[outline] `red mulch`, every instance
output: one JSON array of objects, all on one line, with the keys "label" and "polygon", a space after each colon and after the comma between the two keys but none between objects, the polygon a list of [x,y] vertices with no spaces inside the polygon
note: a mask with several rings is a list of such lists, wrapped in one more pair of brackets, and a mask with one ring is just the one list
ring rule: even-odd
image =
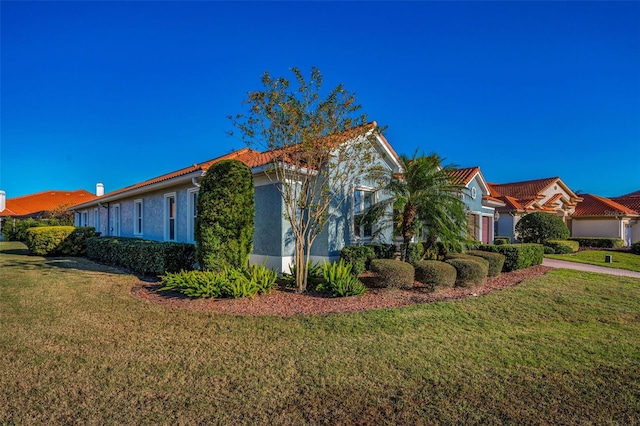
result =
[{"label": "red mulch", "polygon": [[285,317],[295,315],[321,315],[342,312],[353,312],[401,307],[416,304],[462,299],[471,296],[478,296],[515,285],[525,279],[540,276],[553,269],[540,265],[503,274],[497,277],[487,279],[483,285],[475,288],[438,288],[433,293],[417,281],[413,289],[407,290],[370,288],[365,295],[340,298],[331,298],[321,293],[313,292],[299,294],[290,289],[278,288],[268,294],[258,295],[252,298],[236,299],[193,299],[176,292],[159,292],[160,283],[141,282],[132,288],[132,294],[149,302],[172,307],[241,315],[269,315]]}]

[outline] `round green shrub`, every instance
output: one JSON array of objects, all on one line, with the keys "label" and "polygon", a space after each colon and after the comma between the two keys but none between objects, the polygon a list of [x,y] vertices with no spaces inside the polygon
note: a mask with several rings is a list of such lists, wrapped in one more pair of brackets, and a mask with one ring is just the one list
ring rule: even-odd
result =
[{"label": "round green shrub", "polygon": [[556,253],[554,249],[553,248],[548,246],[544,246],[544,254],[554,254]]},{"label": "round green shrub", "polygon": [[455,284],[458,287],[470,287],[482,285],[487,277],[487,269],[481,263],[474,259],[466,258],[454,258],[445,261],[455,268],[457,272],[457,276]]},{"label": "round green shrub", "polygon": [[631,244],[630,250],[630,253],[640,255],[640,241]]},{"label": "round green shrub", "polygon": [[415,272],[413,265],[402,261],[390,259],[373,259],[371,262],[371,271],[377,274],[377,283],[379,287],[398,288],[412,288],[414,280]]},{"label": "round green shrub", "polygon": [[506,257],[502,254],[479,250],[472,250],[467,252],[467,254],[481,258],[485,259],[488,263],[488,277],[494,277],[500,275],[504,265]]},{"label": "round green shrub", "polygon": [[358,275],[364,272],[368,269],[371,259],[375,258],[375,252],[373,248],[366,245],[360,246],[348,246],[343,248],[340,253],[340,259],[344,261],[347,264],[351,265],[353,274]]},{"label": "round green shrub", "polygon": [[466,259],[475,261],[482,265],[482,266],[486,271],[486,275],[488,275],[489,268],[490,264],[488,260],[482,257],[472,255],[467,253],[448,253],[444,260],[455,259]]},{"label": "round green shrub", "polygon": [[252,250],[255,212],[253,179],[250,169],[244,164],[236,160],[225,160],[214,164],[209,168],[201,183],[197,201],[197,214],[195,230],[196,248],[196,256],[202,270],[221,270],[226,267],[239,268],[247,267],[250,254]]},{"label": "round green shrub", "polygon": [[420,282],[431,287],[432,291],[436,286],[447,287],[453,287],[455,284],[457,273],[455,267],[442,261],[432,260],[419,261],[415,266],[415,279]]},{"label": "round green shrub", "polygon": [[494,239],[494,243],[495,245],[499,245],[510,244],[511,242],[511,238],[509,237],[495,237]]},{"label": "round green shrub", "polygon": [[538,212],[534,212],[526,215],[516,224],[515,229],[520,241],[524,243],[537,243],[541,244],[549,240],[563,240],[569,237],[570,231],[560,216],[550,213]]}]

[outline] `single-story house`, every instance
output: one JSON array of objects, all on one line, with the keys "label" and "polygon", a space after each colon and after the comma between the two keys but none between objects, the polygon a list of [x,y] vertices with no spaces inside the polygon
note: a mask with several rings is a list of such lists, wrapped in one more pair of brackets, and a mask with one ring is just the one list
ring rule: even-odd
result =
[{"label": "single-story house", "polygon": [[[250,260],[251,264],[266,261],[266,266],[286,273],[293,262],[294,245],[289,223],[284,217],[284,205],[276,182],[266,173],[273,157],[270,153],[245,148],[223,156],[174,171],[106,194],[93,200],[75,205],[71,209],[76,213],[76,226],[93,226],[104,236],[119,236],[141,238],[152,240],[194,243],[194,233],[197,214],[196,203],[200,181],[209,168],[217,162],[230,159],[241,161],[252,170],[255,190],[255,217],[253,251]],[[368,182],[364,181],[357,186],[343,189],[349,192],[348,201],[334,211],[323,233],[318,236],[312,248],[311,257],[313,261],[339,259],[340,250],[345,246],[375,241],[392,242],[392,230],[377,232],[369,227],[362,227],[354,225],[354,217],[371,203],[377,202],[384,194]],[[393,173],[402,172],[401,164],[396,153],[383,135],[377,134],[371,143],[379,155],[379,166]]]},{"label": "single-story house", "polygon": [[[611,199],[590,194],[580,195],[583,199],[576,207],[572,217],[572,236],[577,237],[602,237],[617,238],[621,239],[625,242],[625,246],[630,246],[633,242],[640,241],[640,225],[638,222],[640,215],[637,211]],[[640,196],[638,200],[640,203]]]},{"label": "single-story house", "polygon": [[504,206],[496,207],[497,214],[497,235],[510,237],[513,242],[516,238],[515,227],[521,218],[525,215],[532,212],[547,212],[559,215],[571,230],[572,216],[577,204],[583,199],[576,194],[558,177],[548,178],[502,184],[490,183],[491,196],[496,198],[503,202]]},{"label": "single-story house", "polygon": [[466,189],[463,199],[466,205],[468,211],[467,215],[470,233],[477,240],[485,244],[492,244],[494,239],[495,232],[494,225],[495,227],[496,208],[505,206],[504,202],[492,196],[488,184],[483,176],[479,167],[471,167],[451,171],[451,175],[455,178],[454,183],[458,185],[464,185]]}]

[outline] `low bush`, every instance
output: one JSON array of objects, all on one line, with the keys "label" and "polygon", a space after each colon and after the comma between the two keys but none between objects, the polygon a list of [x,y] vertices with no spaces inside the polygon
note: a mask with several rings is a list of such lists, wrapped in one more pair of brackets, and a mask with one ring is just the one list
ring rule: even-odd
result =
[{"label": "low bush", "polygon": [[47,226],[45,227],[33,227],[26,230],[26,245],[32,254],[45,256],[49,255],[66,256],[84,256],[86,253],[86,240],[96,236],[94,227],[84,227],[76,228],[72,226]]},{"label": "low bush", "polygon": [[487,270],[487,274],[488,274],[489,266],[489,262],[488,260],[478,256],[474,256],[470,254],[466,253],[449,253],[445,258],[445,260],[456,259],[466,259],[473,260],[479,263]]},{"label": "low bush", "polygon": [[347,246],[342,249],[340,255],[340,259],[351,266],[354,275],[358,275],[366,271],[369,267],[370,262],[376,255],[374,249],[370,246],[363,245],[359,246]]},{"label": "low bush", "polygon": [[494,244],[497,245],[510,244],[511,242],[511,238],[509,237],[504,237],[496,236],[494,239]]},{"label": "low bush", "polygon": [[518,244],[490,245],[488,244],[479,246],[479,250],[499,253],[505,256],[505,261],[502,272],[508,272],[541,264],[543,259],[544,249],[542,245],[532,243],[530,244]]},{"label": "low bush", "polygon": [[467,254],[485,259],[488,263],[488,277],[494,277],[500,275],[504,265],[506,257],[502,254],[479,250],[472,250],[467,252]]},{"label": "low bush", "polygon": [[442,261],[432,260],[424,260],[415,264],[415,280],[425,285],[430,286],[432,291],[437,287],[453,287],[455,284],[457,273],[455,267]]},{"label": "low bush", "polygon": [[377,274],[377,282],[380,287],[399,288],[412,288],[415,274],[415,270],[413,265],[402,261],[390,259],[375,259],[371,261],[371,270]]},{"label": "low bush", "polygon": [[275,271],[267,269],[262,265],[253,265],[245,270],[226,266],[219,271],[202,271],[196,270],[168,273],[163,276],[160,291],[177,291],[190,297],[197,298],[234,298],[251,297],[259,293],[266,293],[275,285],[277,277]]},{"label": "low bush", "polygon": [[395,259],[396,255],[396,251],[397,249],[395,245],[391,244],[386,244],[379,243],[375,244],[368,244],[367,247],[370,247],[374,252],[373,258],[378,259]]},{"label": "low bush", "polygon": [[316,286],[316,290],[329,293],[334,297],[344,297],[365,294],[366,288],[362,282],[353,274],[351,264],[345,263],[342,259],[338,262],[324,262],[323,269],[323,281]]},{"label": "low bush", "polygon": [[168,242],[161,242],[121,237],[95,237],[87,239],[87,257],[98,262],[126,268],[136,273],[147,275],[160,275],[168,273],[194,269],[195,263],[195,246],[191,244]]},{"label": "low bush", "polygon": [[622,239],[615,238],[595,237],[570,237],[566,240],[572,241],[576,241],[579,243],[579,247],[604,248],[616,248],[623,247],[624,243]]},{"label": "low bush", "polygon": [[422,243],[409,243],[407,253],[407,258],[404,260],[409,263],[414,264],[423,259],[424,255],[425,255],[425,251],[424,247]]},{"label": "low bush", "polygon": [[556,254],[567,254],[577,252],[579,249],[579,244],[577,241],[563,240],[549,240],[545,242],[545,247],[551,247]]},{"label": "low bush", "polygon": [[556,253],[554,249],[548,246],[543,246],[544,254],[554,254]]},{"label": "low bush", "polygon": [[452,258],[445,261],[447,263],[451,265],[456,269],[457,273],[455,284],[458,287],[470,287],[482,285],[487,277],[487,268],[475,259],[459,257],[460,258]]},{"label": "low bush", "polygon": [[630,253],[640,255],[640,241],[633,243],[630,247]]},{"label": "low bush", "polygon": [[[313,288],[322,281],[322,265],[318,263],[313,263],[309,260],[307,267],[307,285]],[[285,287],[290,288],[296,288],[296,281],[297,269],[295,263],[289,265],[289,273],[282,274],[282,279],[285,283]]]}]

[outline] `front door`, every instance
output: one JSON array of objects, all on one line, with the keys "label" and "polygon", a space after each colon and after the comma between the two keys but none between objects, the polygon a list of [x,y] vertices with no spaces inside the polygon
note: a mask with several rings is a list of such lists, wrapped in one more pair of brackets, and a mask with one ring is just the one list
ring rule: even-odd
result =
[{"label": "front door", "polygon": [[490,244],[491,242],[491,222],[492,218],[487,216],[483,216],[482,219],[482,243],[485,244]]}]

